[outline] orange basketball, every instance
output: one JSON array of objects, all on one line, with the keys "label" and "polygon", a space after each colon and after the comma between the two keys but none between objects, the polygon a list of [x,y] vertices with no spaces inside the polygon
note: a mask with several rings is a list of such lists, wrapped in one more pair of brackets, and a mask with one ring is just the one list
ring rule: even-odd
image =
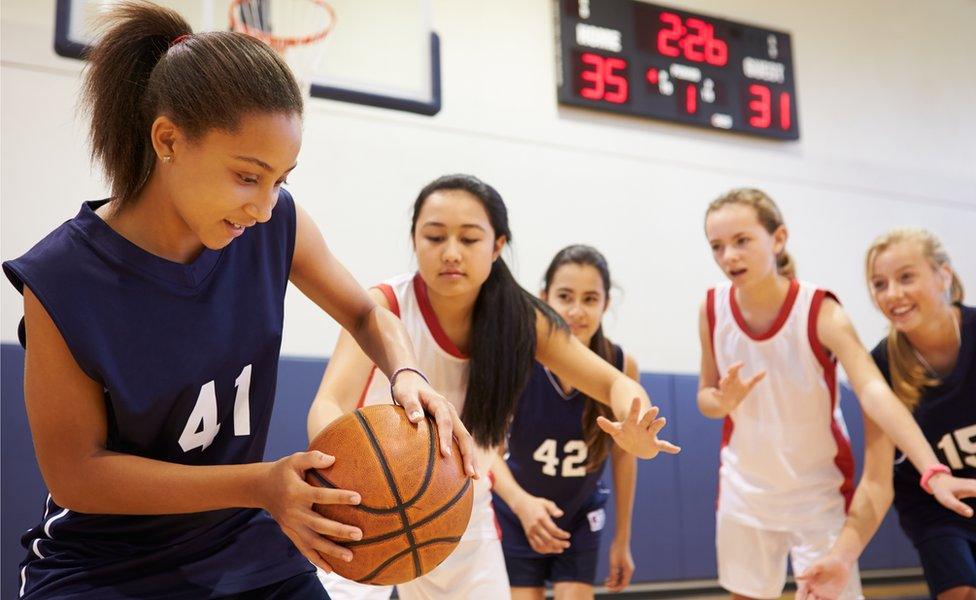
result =
[{"label": "orange basketball", "polygon": [[467,526],[471,513],[473,495],[472,482],[464,473],[459,445],[453,440],[452,457],[441,456],[438,430],[429,416],[416,425],[409,422],[401,406],[376,405],[363,408],[337,419],[316,436],[308,448],[336,456],[335,463],[330,468],[309,471],[305,478],[310,484],[360,492],[362,500],[359,505],[316,505],[315,509],[326,518],[361,528],[364,537],[359,541],[333,540],[353,551],[352,562],[329,560],[336,573],[350,580],[374,585],[403,583],[427,573],[443,561],[455,548]]}]

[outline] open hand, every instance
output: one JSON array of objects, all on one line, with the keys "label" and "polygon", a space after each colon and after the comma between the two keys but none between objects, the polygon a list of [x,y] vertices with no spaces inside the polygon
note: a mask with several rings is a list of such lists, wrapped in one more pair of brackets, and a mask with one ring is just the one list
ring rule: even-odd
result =
[{"label": "open hand", "polygon": [[747,380],[742,380],[739,375],[743,366],[743,362],[737,362],[730,366],[725,376],[720,379],[718,387],[718,399],[727,414],[732,412],[758,383],[765,377],[766,371],[760,371]]},{"label": "open hand", "polygon": [[945,507],[965,517],[969,518],[973,516],[973,509],[959,499],[976,497],[976,480],[972,479],[955,477],[945,473],[938,473],[929,479],[928,484],[936,500]]},{"label": "open hand", "polygon": [[801,573],[795,577],[798,585],[796,600],[834,600],[840,597],[847,585],[852,569],[851,565],[834,556],[828,555],[816,561]]},{"label": "open hand", "polygon": [[641,407],[641,400],[635,397],[632,402],[630,410],[624,421],[612,421],[601,416],[597,418],[598,425],[602,430],[613,438],[616,444],[626,451],[641,458],[648,459],[653,458],[660,452],[671,454],[677,454],[681,449],[668,441],[658,439],[657,435],[666,423],[665,417],[657,418],[659,409],[653,406],[639,418]]}]

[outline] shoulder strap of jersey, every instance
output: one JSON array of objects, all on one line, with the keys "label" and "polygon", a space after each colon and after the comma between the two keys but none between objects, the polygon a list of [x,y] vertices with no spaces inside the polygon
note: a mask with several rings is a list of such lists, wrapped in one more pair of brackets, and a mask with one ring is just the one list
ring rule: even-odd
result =
[{"label": "shoulder strap of jersey", "polygon": [[390,311],[399,318],[401,317],[398,299],[397,298],[392,286],[386,283],[381,283],[374,287],[382,292],[388,303]]}]

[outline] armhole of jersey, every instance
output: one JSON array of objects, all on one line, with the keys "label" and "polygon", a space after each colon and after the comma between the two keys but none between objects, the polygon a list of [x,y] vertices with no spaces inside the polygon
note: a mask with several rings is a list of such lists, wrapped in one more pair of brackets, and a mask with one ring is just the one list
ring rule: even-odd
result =
[{"label": "armhole of jersey", "polygon": [[383,283],[374,287],[381,291],[385,297],[389,305],[389,310],[400,319],[401,316],[398,301],[392,287],[388,284]]},{"label": "armhole of jersey", "polygon": [[357,409],[362,408],[365,404],[366,397],[370,387],[373,379],[377,370],[377,366],[373,365],[370,371],[369,375],[361,393],[356,407]]},{"label": "armhole of jersey", "polygon": [[709,331],[709,339],[711,343],[711,346],[713,361],[715,360],[714,342],[715,326],[716,319],[715,312],[715,288],[711,288],[707,291],[706,302],[706,313]]},{"label": "armhole of jersey", "polygon": [[835,358],[823,344],[819,339],[817,332],[817,325],[820,309],[825,298],[831,298],[840,305],[839,301],[833,293],[827,290],[817,289],[814,293],[811,303],[808,318],[808,338],[811,349],[820,364],[826,371],[835,367]]},{"label": "armhole of jersey", "polygon": [[850,509],[855,489],[854,480],[855,463],[848,437],[841,429],[833,415],[838,406],[839,400],[839,392],[837,378],[837,360],[822,343],[817,334],[817,323],[821,307],[825,298],[830,298],[840,304],[836,296],[828,290],[817,289],[812,297],[808,319],[808,337],[811,348],[818,362],[823,369],[825,382],[830,395],[831,405],[831,434],[837,446],[837,453],[834,458],[834,462],[843,477],[839,491],[845,502],[845,515]]}]

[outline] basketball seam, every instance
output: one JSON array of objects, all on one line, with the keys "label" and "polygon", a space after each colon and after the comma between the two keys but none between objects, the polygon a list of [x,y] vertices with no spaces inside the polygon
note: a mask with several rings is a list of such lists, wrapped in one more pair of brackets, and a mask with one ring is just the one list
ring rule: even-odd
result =
[{"label": "basketball seam", "polygon": [[[411,498],[403,503],[403,508],[409,508],[418,501],[429,485],[432,475],[434,464],[435,441],[433,428],[431,423],[428,423],[428,440],[429,446],[427,466],[424,479],[416,494]],[[352,507],[370,514],[379,515],[383,515],[393,513],[399,511],[398,507],[386,508],[380,508],[362,504]],[[318,470],[310,470],[314,477],[325,487],[339,490],[339,486],[325,477]]]},{"label": "basketball seam", "polygon": [[[416,548],[410,548],[402,551],[394,555],[385,561],[370,573],[357,580],[358,583],[366,583],[376,577],[391,564],[408,552],[416,552]],[[456,543],[460,541],[460,536],[453,537],[435,538],[417,545],[417,548],[440,543]]]},{"label": "basketball seam", "polygon": [[[430,522],[440,516],[455,505],[460,498],[465,494],[470,486],[471,479],[466,479],[464,484],[456,495],[439,508],[422,519],[411,525],[411,529],[417,529]],[[386,540],[403,534],[406,531],[402,529],[361,540],[344,543],[348,547],[360,546]]]},{"label": "basketball seam", "polygon": [[378,440],[362,413],[358,409],[355,414],[377,456],[391,492],[397,505],[400,518],[403,525],[408,542],[410,546],[409,550],[412,554],[415,570],[415,577],[419,577],[421,573],[420,559],[415,539],[397,485]]}]

